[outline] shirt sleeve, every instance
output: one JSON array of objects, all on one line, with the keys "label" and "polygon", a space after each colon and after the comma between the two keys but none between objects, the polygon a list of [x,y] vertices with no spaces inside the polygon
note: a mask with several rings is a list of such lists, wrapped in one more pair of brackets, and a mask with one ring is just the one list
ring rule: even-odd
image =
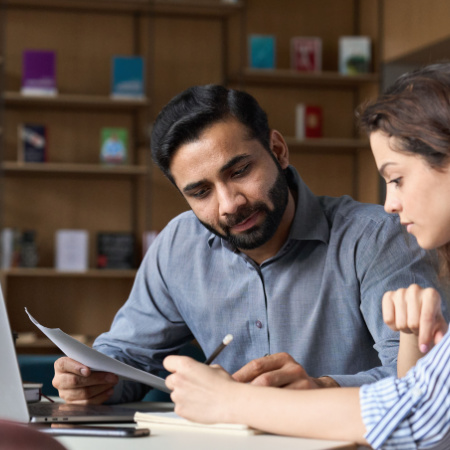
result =
[{"label": "shirt sleeve", "polygon": [[362,418],[367,431],[365,438],[374,449],[450,449],[450,336],[448,332],[443,340],[436,346],[412,368],[404,378],[400,379],[390,377],[373,384],[362,386],[360,390],[360,402]]},{"label": "shirt sleeve", "polygon": [[[147,372],[159,375],[163,367],[162,362],[167,354],[176,354],[180,348],[193,338],[192,334],[171,298],[164,275],[167,271],[160,266],[165,264],[158,255],[168,255],[165,241],[157,238],[150,248],[136,276],[129,298],[117,313],[109,331],[100,335],[94,342],[95,349],[115,359]],[[135,382],[122,380],[115,388],[114,394],[108,403],[127,402],[140,400],[150,388]],[[167,241],[167,237],[161,236]]]},{"label": "shirt sleeve", "polygon": [[[444,299],[444,293],[437,276],[438,268],[437,258],[435,252],[428,252],[420,248],[414,238],[404,233],[397,217],[387,217],[383,222],[374,224],[367,231],[367,235],[357,243],[356,251],[355,268],[360,285],[360,309],[367,327],[374,341],[374,348],[378,353],[381,365],[366,372],[357,374],[353,377],[347,375],[340,380],[342,386],[355,386],[373,382],[389,376],[396,376],[396,366],[399,343],[399,334],[393,331],[384,323],[381,306],[383,295],[388,291],[394,291],[400,288],[406,288],[412,284],[417,284],[423,287],[433,287],[439,290]],[[448,315],[444,307],[444,316]]]}]

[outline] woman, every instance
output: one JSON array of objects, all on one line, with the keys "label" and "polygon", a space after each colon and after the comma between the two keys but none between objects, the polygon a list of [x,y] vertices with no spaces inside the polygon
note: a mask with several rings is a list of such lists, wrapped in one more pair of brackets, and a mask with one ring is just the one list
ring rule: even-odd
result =
[{"label": "woman", "polygon": [[[314,438],[350,440],[378,448],[450,448],[450,409],[446,402],[450,397],[450,333],[446,334],[448,327],[441,314],[439,293],[414,285],[394,292],[387,292],[383,299],[383,314],[388,326],[401,332],[398,366],[399,376],[403,376],[423,354],[429,353],[402,379],[388,378],[360,388],[341,388],[300,391],[263,387],[235,382],[221,367],[209,367],[184,357],[168,356],[163,364],[172,373],[165,382],[173,391],[172,396],[177,414],[192,420],[208,423],[220,422],[243,423],[273,433]],[[360,114],[361,125],[368,132],[377,167],[387,184],[386,212],[399,214],[402,223],[424,249],[438,248],[441,255],[443,273],[449,274],[450,260],[450,62],[429,66],[400,77],[386,93],[364,108]]]}]

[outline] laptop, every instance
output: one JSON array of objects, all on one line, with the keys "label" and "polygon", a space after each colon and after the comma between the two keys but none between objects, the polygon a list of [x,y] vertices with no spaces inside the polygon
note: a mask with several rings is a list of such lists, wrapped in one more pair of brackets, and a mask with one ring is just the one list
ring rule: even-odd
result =
[{"label": "laptop", "polygon": [[77,405],[62,403],[40,402],[27,404],[26,400],[12,334],[2,291],[0,286],[0,399],[0,419],[4,419],[21,422],[48,423],[62,422],[67,423],[134,422],[134,409],[116,405]]}]

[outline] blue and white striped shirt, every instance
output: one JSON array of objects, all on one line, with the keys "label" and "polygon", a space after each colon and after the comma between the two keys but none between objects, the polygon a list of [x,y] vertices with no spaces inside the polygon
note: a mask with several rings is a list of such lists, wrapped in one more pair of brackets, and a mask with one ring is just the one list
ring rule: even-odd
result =
[{"label": "blue and white striped shirt", "polygon": [[449,450],[450,444],[450,333],[447,333],[443,340],[436,346],[411,369],[404,378],[400,379],[390,377],[373,384],[362,386],[360,392],[360,402],[363,421],[368,431],[365,437],[374,449],[436,449]]}]

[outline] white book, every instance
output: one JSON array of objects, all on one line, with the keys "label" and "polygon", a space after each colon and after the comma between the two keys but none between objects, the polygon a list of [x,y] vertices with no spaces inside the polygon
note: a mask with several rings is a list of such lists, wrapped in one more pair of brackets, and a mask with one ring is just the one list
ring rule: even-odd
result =
[{"label": "white book", "polygon": [[364,36],[343,36],[339,38],[339,71],[341,74],[352,75],[363,73],[370,73],[372,55],[371,48],[371,41],[370,37]]},{"label": "white book", "polygon": [[14,230],[10,228],[4,228],[1,232],[1,269],[8,269],[12,266],[12,262],[14,249]]},{"label": "white book", "polygon": [[55,254],[55,268],[60,271],[86,271],[88,268],[89,235],[87,230],[79,230],[61,229],[56,231]]},{"label": "white book", "polygon": [[134,418],[135,422],[137,422],[137,427],[148,428],[160,428],[196,431],[204,432],[227,433],[241,435],[251,435],[264,433],[263,431],[255,429],[244,424],[217,423],[213,424],[204,424],[190,421],[179,416],[173,412],[161,412],[156,414],[143,412],[136,412]]}]

